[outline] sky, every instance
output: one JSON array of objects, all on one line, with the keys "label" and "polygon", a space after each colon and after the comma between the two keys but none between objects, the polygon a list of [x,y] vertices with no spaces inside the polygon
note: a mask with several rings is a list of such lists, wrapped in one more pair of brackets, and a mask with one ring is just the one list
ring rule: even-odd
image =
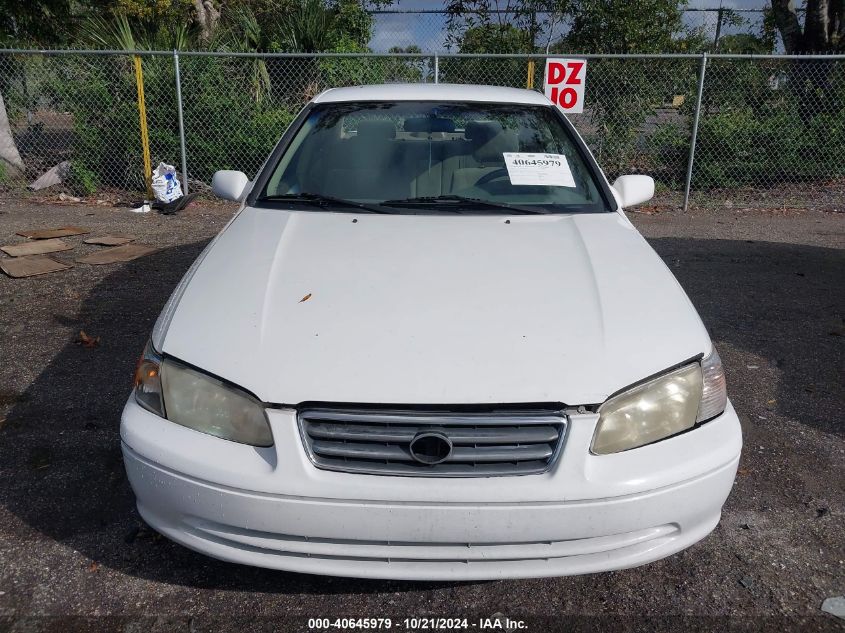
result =
[{"label": "sky", "polygon": [[[406,47],[415,44],[425,52],[440,52],[444,51],[446,21],[445,16],[426,14],[382,14],[376,16],[374,31],[370,46],[374,51],[383,52],[394,46]],[[397,0],[389,8],[401,11],[442,9],[444,4],[443,0]],[[704,26],[713,31],[717,16],[716,12],[690,12],[685,15],[685,21],[692,26]],[[759,9],[768,5],[767,0],[721,0],[721,6],[726,8],[745,9]],[[720,0],[690,0],[689,4],[690,8],[719,8]],[[760,20],[761,14],[747,14],[746,18],[753,22],[755,31]],[[726,34],[737,31],[728,27],[721,31]],[[747,26],[739,30],[748,30]]]}]

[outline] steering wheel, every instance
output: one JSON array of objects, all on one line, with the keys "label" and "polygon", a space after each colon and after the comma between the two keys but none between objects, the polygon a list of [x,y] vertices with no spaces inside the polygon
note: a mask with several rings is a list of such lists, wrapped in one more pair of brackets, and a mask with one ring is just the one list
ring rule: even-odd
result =
[{"label": "steering wheel", "polygon": [[474,185],[476,187],[481,187],[490,183],[508,176],[508,172],[506,168],[500,168],[485,175],[478,179]]}]

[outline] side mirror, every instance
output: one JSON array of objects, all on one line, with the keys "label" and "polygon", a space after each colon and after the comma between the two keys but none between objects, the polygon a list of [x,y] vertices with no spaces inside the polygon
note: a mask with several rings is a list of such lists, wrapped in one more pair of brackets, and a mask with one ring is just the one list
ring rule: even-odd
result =
[{"label": "side mirror", "polygon": [[249,180],[243,172],[231,170],[221,170],[214,173],[212,181],[212,190],[215,195],[221,198],[238,202],[242,200],[249,184]]},{"label": "side mirror", "polygon": [[612,186],[621,200],[621,206],[625,208],[646,202],[653,197],[655,189],[655,183],[652,177],[643,175],[624,175],[617,178]]}]

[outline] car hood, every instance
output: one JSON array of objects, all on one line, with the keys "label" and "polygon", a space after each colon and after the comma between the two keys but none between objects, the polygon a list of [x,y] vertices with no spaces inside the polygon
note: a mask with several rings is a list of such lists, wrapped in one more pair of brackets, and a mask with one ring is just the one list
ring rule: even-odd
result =
[{"label": "car hood", "polygon": [[694,308],[668,269],[631,224],[617,213],[542,216],[377,215],[246,208],[217,238],[173,305],[161,351],[248,389],[264,402],[292,404],[308,401],[359,403],[456,404],[560,402],[571,405],[599,403],[618,390],[709,350],[710,340]]}]

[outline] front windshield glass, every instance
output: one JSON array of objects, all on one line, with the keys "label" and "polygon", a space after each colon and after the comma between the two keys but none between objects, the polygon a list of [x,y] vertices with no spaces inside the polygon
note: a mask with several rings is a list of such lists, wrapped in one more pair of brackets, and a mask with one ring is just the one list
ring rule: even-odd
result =
[{"label": "front windshield glass", "polygon": [[274,167],[258,199],[259,205],[319,198],[324,202],[352,201],[360,204],[379,205],[383,212],[403,212],[412,209],[467,206],[482,207],[484,212],[507,212],[508,204],[527,212],[562,213],[607,211],[606,203],[579,150],[551,106],[403,102],[389,103],[361,102],[316,105]]}]

